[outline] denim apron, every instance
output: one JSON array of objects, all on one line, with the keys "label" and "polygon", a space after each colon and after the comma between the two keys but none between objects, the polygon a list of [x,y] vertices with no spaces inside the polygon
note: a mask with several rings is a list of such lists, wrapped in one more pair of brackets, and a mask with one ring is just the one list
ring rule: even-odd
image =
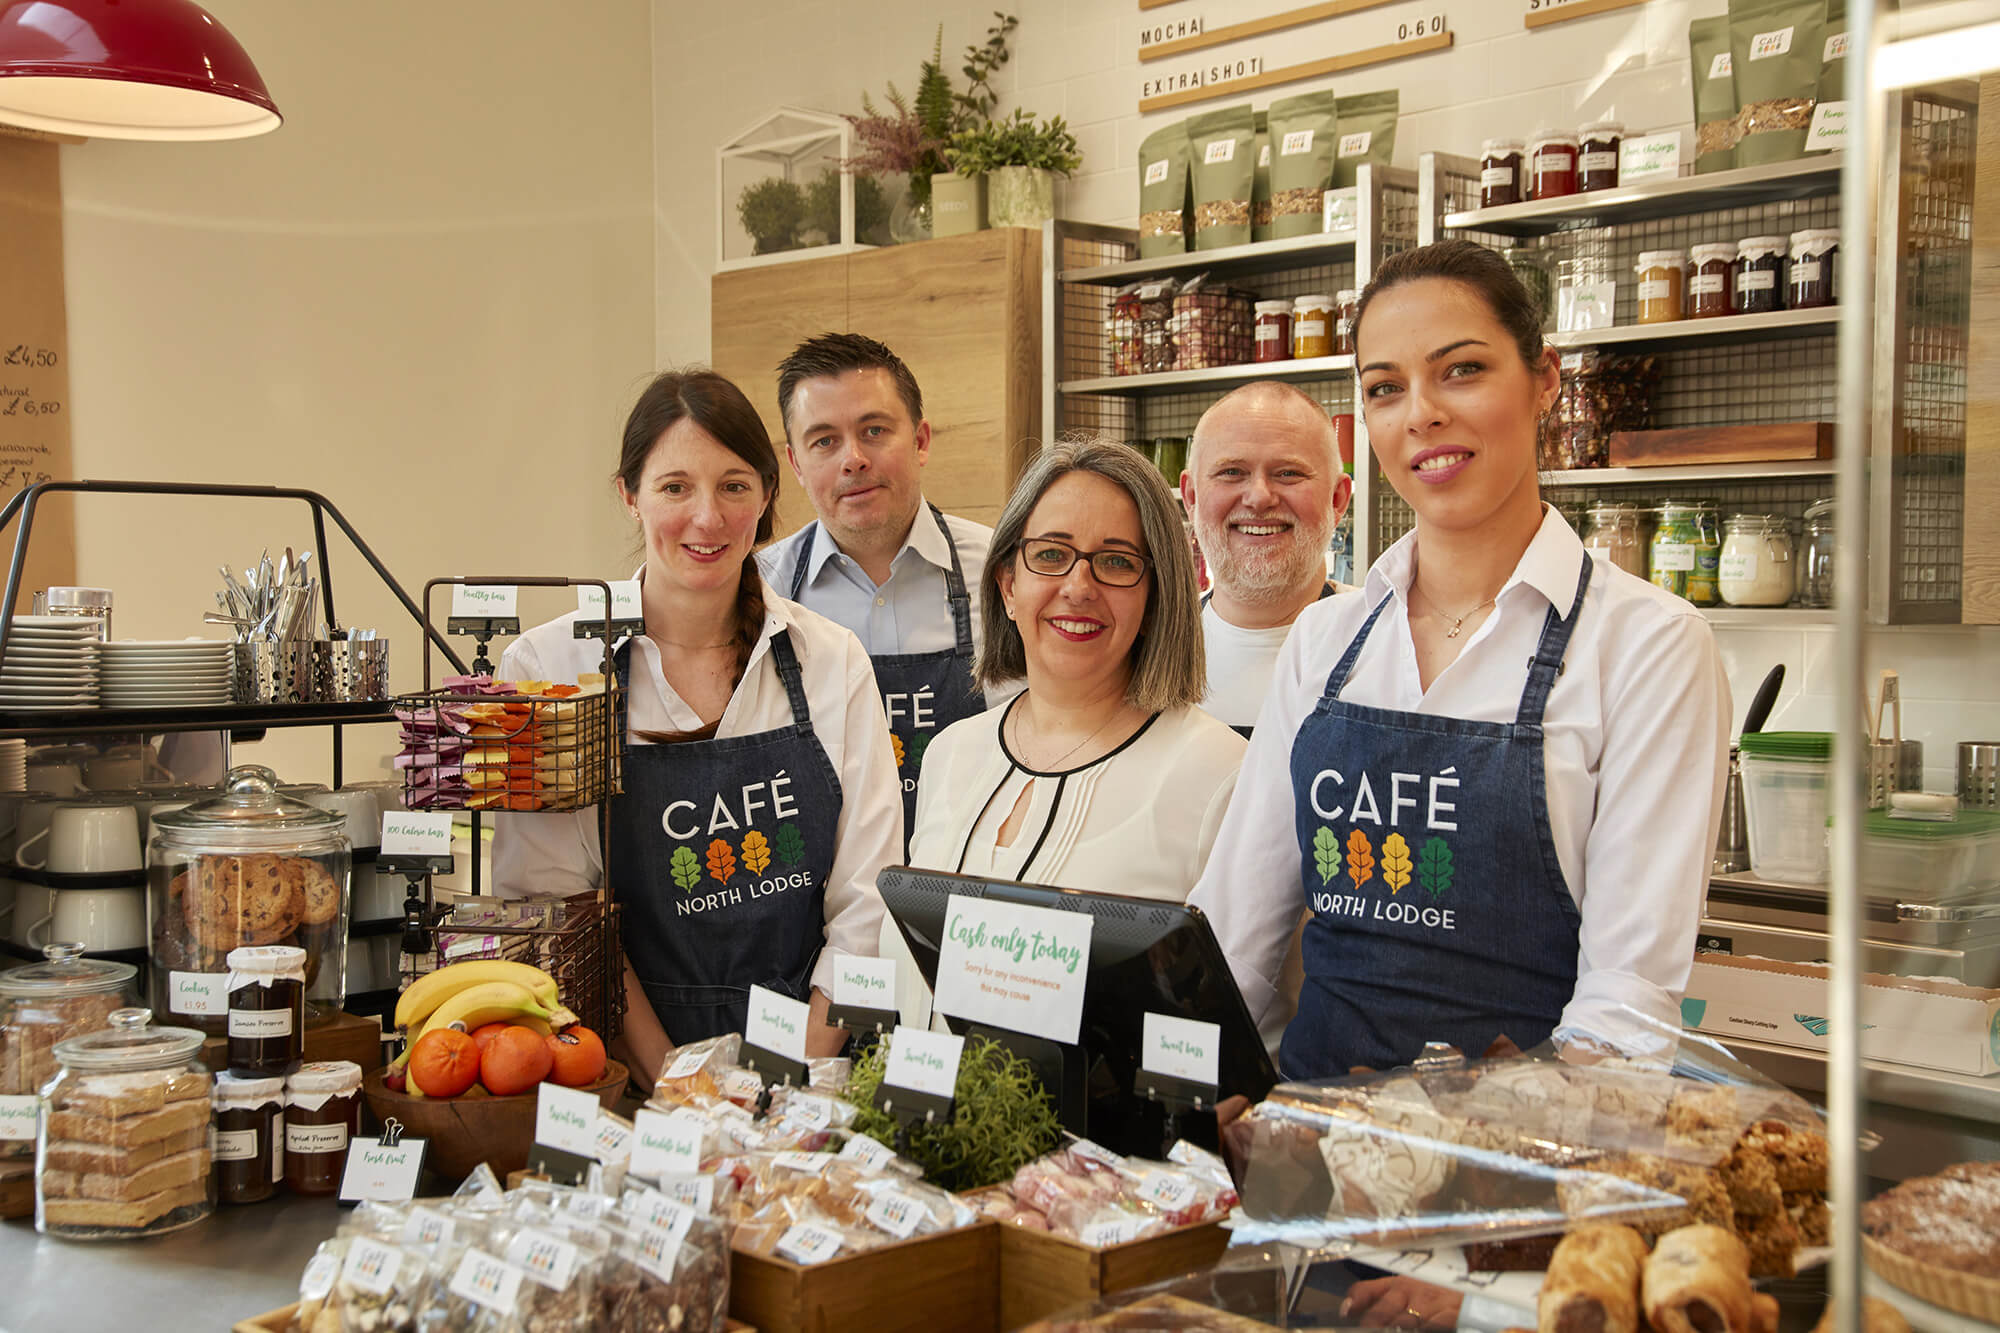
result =
[{"label": "denim apron", "polygon": [[1279,1065],[1288,1079],[1344,1077],[1354,1065],[1384,1070],[1410,1062],[1429,1040],[1450,1042],[1475,1059],[1502,1032],[1525,1049],[1548,1038],[1575,988],[1580,915],[1562,874],[1550,827],[1543,756],[1543,714],[1591,579],[1592,562],[1586,557],[1567,617],[1550,607],[1513,723],[1474,721],[1357,705],[1338,698],[1372,629],[1395,597],[1378,603],[1328,678],[1324,693],[1295,736],[1290,763],[1306,905],[1310,912],[1303,939],[1304,978],[1298,1010],[1282,1039]]},{"label": "denim apron", "polygon": [[[811,973],[825,940],[824,894],[833,863],[842,797],[838,775],[812,728],[800,667],[787,631],[777,633],[768,647],[791,706],[791,725],[752,735],[660,745],[632,745],[626,719],[619,719],[623,746],[623,794],[614,801],[610,822],[611,888],[621,907],[624,954],[675,1045],[745,1028],[749,986],[757,984],[799,1000],[809,1000]],[[630,641],[615,653],[620,689],[630,699]]]},{"label": "denim apron", "polygon": [[[1246,740],[1251,739],[1254,728],[1248,725],[1226,724]],[[1333,584],[1329,581],[1323,585],[1315,600],[1324,600],[1336,594]],[[1201,595],[1199,606],[1205,610],[1211,602],[1213,595],[1212,590]]]},{"label": "denim apron", "polygon": [[[928,507],[950,551],[951,563],[945,574],[955,640],[953,648],[926,653],[870,655],[892,737],[903,794],[906,853],[914,832],[918,785],[924,751],[935,734],[956,721],[986,711],[984,694],[974,683],[972,668],[974,649],[969,595],[958,554],[942,512],[933,504]],[[815,521],[798,541],[788,598],[800,602],[818,525]]]}]

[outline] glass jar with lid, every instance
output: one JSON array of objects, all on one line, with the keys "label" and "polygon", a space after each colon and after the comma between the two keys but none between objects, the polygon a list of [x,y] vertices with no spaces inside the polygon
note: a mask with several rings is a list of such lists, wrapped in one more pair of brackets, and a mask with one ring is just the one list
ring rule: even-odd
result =
[{"label": "glass jar with lid", "polygon": [[1740,239],[1737,246],[1737,258],[1732,271],[1733,306],[1736,314],[1770,313],[1782,308],[1787,237],[1779,236],[1758,236]]},{"label": "glass jar with lid", "polygon": [[1334,301],[1328,294],[1310,294],[1294,298],[1292,331],[1294,359],[1333,356]]},{"label": "glass jar with lid", "polygon": [[1714,502],[1671,502],[1660,505],[1655,512],[1655,527],[1650,546],[1649,573],[1650,582],[1697,605],[1714,605],[1718,598],[1716,583],[1721,545],[1719,512]]},{"label": "glass jar with lid", "polygon": [[296,1194],[329,1195],[336,1192],[343,1174],[349,1143],[360,1131],[362,1071],[358,1064],[345,1061],[307,1063],[289,1077],[286,1087],[284,1160],[287,1189]]},{"label": "glass jar with lid", "polygon": [[1293,303],[1289,300],[1258,301],[1254,305],[1254,360],[1259,363],[1282,361],[1292,358],[1291,329]]},{"label": "glass jar with lid", "polygon": [[1485,209],[1519,203],[1521,198],[1520,185],[1523,164],[1524,144],[1520,139],[1486,139],[1481,145],[1480,206]]},{"label": "glass jar with lid", "polygon": [[1574,133],[1546,128],[1535,135],[1529,145],[1529,198],[1536,200],[1544,200],[1576,194],[1578,185],[1577,159],[1579,152],[1579,139]]},{"label": "glass jar with lid", "polygon": [[34,1156],[40,1089],[58,1071],[54,1049],[60,1041],[104,1028],[111,1013],[137,1003],[136,968],[129,964],[85,958],[82,944],[58,942],[42,949],[46,961],[0,971],[0,1159]]},{"label": "glass jar with lid", "polygon": [[1580,151],[1578,173],[1580,190],[1585,192],[1617,188],[1619,181],[1619,160],[1624,130],[1622,123],[1610,119],[1583,126],[1580,133]]},{"label": "glass jar with lid", "polygon": [[148,912],[152,942],[151,995],[155,1009],[216,1036],[228,1028],[229,953],[243,947],[294,946],[305,950],[305,1019],[308,1025],[332,1018],[343,1004],[349,904],[350,847],[340,815],[280,795],[271,770],[248,765],[231,769],[220,797],[154,817],[148,848]]},{"label": "glass jar with lid", "polygon": [[1678,250],[1661,250],[1640,253],[1637,260],[1638,292],[1637,323],[1648,324],[1677,321],[1683,317],[1685,294],[1686,254]]},{"label": "glass jar with lid", "polygon": [[151,1026],[151,1010],[123,1007],[109,1014],[107,1029],[61,1041],[53,1048],[60,1072],[43,1088],[37,1145],[36,1226],[42,1234],[80,1240],[144,1237],[180,1229],[206,1218],[214,1210],[214,1191],[209,1135],[213,1078],[199,1059],[204,1034],[191,1028]]},{"label": "glass jar with lid", "polygon": [[1619,503],[1601,503],[1588,509],[1588,525],[1582,541],[1587,551],[1600,552],[1615,566],[1642,579],[1647,576],[1647,554],[1641,527],[1640,511],[1636,505]]},{"label": "glass jar with lid", "polygon": [[1355,351],[1353,336],[1353,327],[1357,316],[1359,293],[1355,290],[1342,290],[1336,294],[1335,309],[1333,355],[1353,355]]},{"label": "glass jar with lid", "polygon": [[1738,247],[1728,243],[1712,243],[1692,246],[1688,282],[1689,314],[1691,318],[1707,318],[1731,315],[1733,309],[1732,276]]},{"label": "glass jar with lid", "polygon": [[1795,593],[1798,606],[1819,609],[1831,608],[1834,598],[1833,591],[1835,531],[1835,501],[1831,498],[1822,498],[1810,504],[1804,512],[1803,535],[1796,560]]},{"label": "glass jar with lid", "polygon": [[1824,308],[1838,303],[1839,229],[1811,229],[1793,233],[1790,238],[1786,305],[1791,309]]},{"label": "glass jar with lid", "polygon": [[1787,519],[1783,515],[1740,513],[1728,518],[1718,570],[1718,587],[1723,601],[1733,607],[1784,607],[1793,596],[1795,583],[1794,566],[1795,548]]},{"label": "glass jar with lid", "polygon": [[215,1115],[214,1164],[219,1201],[227,1206],[260,1202],[274,1196],[286,1175],[284,1113],[286,1080],[282,1077],[253,1076],[227,1072],[217,1076],[212,1094]]}]

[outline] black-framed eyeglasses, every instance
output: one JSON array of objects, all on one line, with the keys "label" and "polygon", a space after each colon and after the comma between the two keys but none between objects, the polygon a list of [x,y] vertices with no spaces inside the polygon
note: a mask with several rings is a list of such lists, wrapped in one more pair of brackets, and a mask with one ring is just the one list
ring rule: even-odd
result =
[{"label": "black-framed eyeglasses", "polygon": [[1017,547],[1023,565],[1030,571],[1049,577],[1067,576],[1079,559],[1087,559],[1094,580],[1103,585],[1113,587],[1133,587],[1145,579],[1150,563],[1149,557],[1121,549],[1105,549],[1086,553],[1059,539],[1023,539]]}]

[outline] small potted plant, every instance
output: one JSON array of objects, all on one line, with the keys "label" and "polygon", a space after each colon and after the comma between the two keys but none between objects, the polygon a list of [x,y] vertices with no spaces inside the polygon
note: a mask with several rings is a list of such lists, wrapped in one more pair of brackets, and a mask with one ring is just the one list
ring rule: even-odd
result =
[{"label": "small potted plant", "polygon": [[1026,109],[1018,109],[1009,117],[954,137],[947,156],[965,140],[966,162],[978,161],[986,165],[988,215],[992,226],[1037,226],[1054,217],[1053,179],[1056,174],[1071,176],[1082,164],[1077,141],[1061,115],[1039,122]]},{"label": "small potted plant", "polygon": [[934,235],[953,235],[973,232],[988,227],[988,173],[1001,164],[995,152],[994,127],[990,122],[956,132],[942,154],[950,169],[932,177]]},{"label": "small potted plant", "polygon": [[774,175],[743,189],[738,199],[738,217],[754,243],[754,255],[765,255],[797,248],[799,242],[797,234],[806,212],[806,195],[797,183]]}]

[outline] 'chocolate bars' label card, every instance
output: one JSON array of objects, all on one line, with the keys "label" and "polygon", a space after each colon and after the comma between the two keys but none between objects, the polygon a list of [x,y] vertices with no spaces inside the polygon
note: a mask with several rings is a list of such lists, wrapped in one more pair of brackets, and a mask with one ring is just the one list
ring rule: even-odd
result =
[{"label": "'chocolate bars' label card", "polygon": [[667,1174],[689,1174],[698,1171],[703,1147],[705,1122],[702,1117],[683,1108],[669,1114],[641,1107],[635,1112],[632,1142],[628,1171],[641,1179],[654,1179]]},{"label": "'chocolate bars' label card", "polygon": [[1143,1016],[1141,1066],[1143,1071],[1213,1087],[1219,1084],[1220,1028],[1218,1024],[1174,1017],[1148,1012]]},{"label": "'chocolate bars' label card", "polygon": [[948,899],[944,937],[938,965],[935,1008],[941,1013],[1070,1044],[1078,1040],[1089,965],[1093,918],[1087,914],[953,895]]}]

